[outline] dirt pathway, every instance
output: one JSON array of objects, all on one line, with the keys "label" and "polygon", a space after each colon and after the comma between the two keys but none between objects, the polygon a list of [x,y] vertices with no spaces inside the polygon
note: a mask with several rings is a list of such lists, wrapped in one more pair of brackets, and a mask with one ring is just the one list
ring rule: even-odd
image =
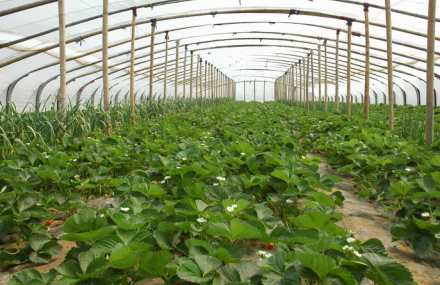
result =
[{"label": "dirt pathway", "polygon": [[[341,226],[356,233],[356,238],[363,241],[373,238],[377,238],[382,241],[390,257],[398,260],[411,271],[416,282],[420,285],[440,285],[440,253],[435,253],[426,258],[420,258],[414,252],[409,243],[403,240],[392,242],[392,238],[390,233],[390,229],[393,224],[385,213],[377,212],[377,205],[368,203],[367,199],[359,199],[353,192],[353,185],[350,179],[339,175],[344,181],[336,184],[334,191],[340,191],[345,196],[344,207],[340,208],[338,206],[338,211],[343,213],[344,217]],[[319,156],[322,161],[318,168],[321,175],[328,174],[335,175],[334,171],[328,164],[326,158],[315,154],[309,154],[308,157]],[[373,284],[370,282],[365,282],[362,284]]]}]

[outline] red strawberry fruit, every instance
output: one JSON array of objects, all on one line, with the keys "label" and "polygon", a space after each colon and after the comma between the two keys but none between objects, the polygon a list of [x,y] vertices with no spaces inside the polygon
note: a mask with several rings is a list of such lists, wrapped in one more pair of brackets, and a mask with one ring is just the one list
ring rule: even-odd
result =
[{"label": "red strawberry fruit", "polygon": [[336,169],[336,167],[334,166],[330,167],[333,169]]},{"label": "red strawberry fruit", "polygon": [[274,246],[274,244],[272,243],[270,243],[266,245],[265,249],[268,250],[272,249]]},{"label": "red strawberry fruit", "polygon": [[274,206],[273,205],[269,205],[270,210],[271,209],[274,209]]},{"label": "red strawberry fruit", "polygon": [[46,227],[48,227],[52,225],[52,222],[51,221],[47,221],[45,224]]},{"label": "red strawberry fruit", "polygon": [[253,243],[253,246],[257,246],[258,244],[257,240],[256,242]]}]

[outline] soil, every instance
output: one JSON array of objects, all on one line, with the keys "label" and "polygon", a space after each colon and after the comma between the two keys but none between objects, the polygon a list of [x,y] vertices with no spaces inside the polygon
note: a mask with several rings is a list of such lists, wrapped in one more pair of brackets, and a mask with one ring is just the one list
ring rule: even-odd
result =
[{"label": "soil", "polygon": [[[393,223],[387,214],[377,211],[383,208],[379,205],[369,203],[367,199],[359,199],[354,192],[353,183],[349,177],[342,175],[337,175],[344,180],[337,184],[333,191],[339,191],[345,196],[344,207],[338,207],[337,211],[341,212],[345,215],[340,225],[341,226],[356,233],[355,237],[361,241],[365,241],[372,238],[376,238],[382,241],[390,257],[395,259],[408,268],[417,284],[422,285],[440,285],[440,254],[437,252],[425,258],[421,258],[416,255],[409,242],[405,240],[392,242],[392,237],[390,233],[390,229]],[[327,162],[325,157],[315,154],[308,154],[309,158],[316,156],[320,157],[321,161],[318,172],[322,175],[328,174],[335,175],[335,172]],[[374,284],[368,281],[362,284]]]},{"label": "soil", "polygon": [[[379,205],[370,203],[365,199],[359,199],[353,191],[353,184],[349,176],[339,175],[344,181],[337,184],[333,191],[340,191],[345,196],[344,207],[338,207],[337,211],[342,212],[344,216],[341,226],[356,233],[356,238],[363,241],[373,238],[377,238],[381,240],[388,252],[390,257],[395,259],[408,268],[418,285],[440,285],[440,254],[437,252],[426,258],[421,258],[416,255],[408,242],[404,240],[393,242],[390,233],[390,229],[393,223],[387,214],[376,211],[381,209]],[[61,254],[54,257],[50,263],[44,265],[24,264],[13,267],[3,272],[0,272],[0,284],[7,284],[10,279],[16,274],[24,270],[33,268],[45,274],[62,263],[67,253],[76,243],[73,242],[58,240],[63,249]],[[333,170],[327,162],[326,158],[317,154],[308,154],[308,158],[315,156],[319,156],[322,162],[319,166],[319,173],[322,175],[328,174],[335,175],[335,170]],[[62,229],[64,222],[60,220],[56,220],[52,225],[49,230],[57,239],[63,234]],[[111,203],[113,199],[98,198],[88,203],[89,206],[99,209],[105,205]],[[160,279],[146,279],[136,283],[135,285],[161,285],[165,283]],[[246,259],[258,260],[257,251],[263,249],[258,246],[249,250]],[[361,285],[373,285],[373,283],[367,280]]]}]

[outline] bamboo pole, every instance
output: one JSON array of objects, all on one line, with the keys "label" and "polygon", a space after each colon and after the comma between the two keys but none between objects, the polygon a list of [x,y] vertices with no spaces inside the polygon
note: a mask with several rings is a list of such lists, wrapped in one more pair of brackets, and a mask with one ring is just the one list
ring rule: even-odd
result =
[{"label": "bamboo pole", "polygon": [[299,91],[300,91],[299,103],[299,107],[302,107],[303,103],[303,82],[301,68],[301,60],[299,60],[298,68],[299,70],[299,82],[300,87]]},{"label": "bamboo pole", "polygon": [[311,79],[312,83],[311,81],[312,95],[312,109],[315,110],[315,105],[314,88],[314,74],[313,65],[314,67],[313,60],[313,49],[311,52],[311,57],[310,55],[311,59],[310,58],[311,62]]},{"label": "bamboo pole", "polygon": [[59,99],[61,119],[64,120],[66,113],[67,102],[66,89],[66,54],[65,19],[65,4],[64,0],[58,0],[59,20],[59,34],[60,40],[59,38],[60,45],[59,43],[60,49],[60,95],[57,99],[57,103]]},{"label": "bamboo pole", "polygon": [[205,61],[205,66],[204,87],[204,98],[208,98],[207,95],[207,89],[208,83],[207,79],[208,73],[208,64],[206,60]]},{"label": "bamboo pole", "polygon": [[306,81],[305,85],[306,89],[306,109],[308,110],[310,109],[309,102],[309,81],[310,63],[310,54],[311,53],[307,54],[307,64]]},{"label": "bamboo pole", "polygon": [[193,75],[194,69],[193,65],[194,61],[194,52],[192,49],[190,52],[191,56],[190,71],[190,100],[194,99],[193,98]]},{"label": "bamboo pole", "polygon": [[370,90],[370,49],[369,16],[369,8],[370,4],[366,3],[364,3],[365,26],[365,78],[364,101],[364,119],[368,120],[369,118],[370,100],[370,94],[369,96]]},{"label": "bamboo pole", "polygon": [[198,88],[199,84],[198,86],[199,74],[199,67],[200,55],[197,55],[196,69],[195,80],[195,86],[196,88],[195,93],[195,97],[197,100],[198,96]]},{"label": "bamboo pole", "polygon": [[211,95],[211,99],[214,99],[214,94],[215,96],[214,91],[214,69],[212,64],[210,64],[210,83]]},{"label": "bamboo pole", "polygon": [[322,62],[321,55],[321,46],[319,43],[318,48],[318,84],[319,90],[318,88],[319,98],[319,106],[323,107],[322,106],[322,97],[321,88],[322,90],[321,84],[322,86],[321,71]]},{"label": "bamboo pole", "polygon": [[217,90],[218,98],[221,98],[221,92],[220,77],[220,72],[217,68]]},{"label": "bamboo pole", "polygon": [[435,50],[435,27],[436,5],[436,0],[429,0],[428,19],[428,27],[427,50],[427,71],[426,75],[427,77],[426,81],[427,85],[426,90],[426,120],[425,141],[425,145],[430,146],[434,139],[434,99],[435,95],[434,82],[434,72]]},{"label": "bamboo pole", "polygon": [[110,102],[109,91],[109,87],[108,64],[108,0],[103,0],[103,27],[102,38],[103,44],[102,42],[103,47],[102,52],[102,62],[103,70],[102,68],[103,80],[103,88],[104,106],[104,110],[108,110]]},{"label": "bamboo pole", "polygon": [[264,80],[264,85],[263,98],[263,102],[266,102],[266,80]]},{"label": "bamboo pole", "polygon": [[183,86],[183,98],[186,99],[186,81],[187,65],[187,56],[188,46],[186,45],[185,47],[184,62],[183,80],[182,84]]},{"label": "bamboo pole", "polygon": [[325,40],[324,45],[325,67],[324,76],[325,84],[324,99],[324,103],[325,107],[324,108],[326,114],[328,111],[328,63],[327,50],[327,46],[326,41],[328,40]]},{"label": "bamboo pole", "polygon": [[352,34],[351,36],[352,28],[352,24],[353,20],[349,19],[347,21],[348,30],[347,35],[347,85],[347,95],[346,99],[347,113],[348,116],[351,116],[351,50]]},{"label": "bamboo pole", "polygon": [[390,0],[385,0],[386,12],[386,23],[387,45],[387,51],[388,73],[388,90],[389,110],[388,114],[389,120],[389,129],[394,131],[394,102],[393,83],[392,48],[392,33],[391,22],[392,24],[391,17],[391,9]]},{"label": "bamboo pole", "polygon": [[131,42],[130,63],[130,100],[131,114],[133,120],[134,118],[135,105],[134,90],[134,70],[135,50],[136,26],[137,8],[133,8],[132,11],[132,27]]},{"label": "bamboo pole", "polygon": [[246,103],[246,81],[245,80],[243,81],[244,87],[244,100]]},{"label": "bamboo pole", "polygon": [[149,96],[150,98],[149,101],[151,105],[153,102],[153,81],[154,69],[153,71],[154,63],[154,51],[155,43],[154,45],[155,40],[156,20],[152,20],[151,23],[151,38],[150,57],[150,68],[149,73],[150,71],[149,84]]},{"label": "bamboo pole", "polygon": [[168,64],[168,55],[169,49],[168,51],[169,45],[169,35],[168,31],[166,31],[165,40],[166,40],[165,45],[166,45],[165,49],[165,62],[164,79],[164,83],[163,100],[166,101],[167,99],[167,88]]},{"label": "bamboo pole", "polygon": [[336,44],[336,60],[335,58],[336,64],[336,70],[335,68],[336,73],[335,88],[335,110],[336,112],[339,111],[339,41],[340,29],[337,29]]},{"label": "bamboo pole", "polygon": [[175,76],[175,85],[174,98],[177,99],[178,95],[178,79],[179,61],[179,52],[180,42],[178,39],[176,42],[176,54],[175,71],[176,69]]},{"label": "bamboo pole", "polygon": [[200,97],[198,98],[203,98],[202,80],[202,72],[203,64],[203,60],[204,59],[200,58],[200,63],[199,61],[200,65],[199,74],[200,90]]}]

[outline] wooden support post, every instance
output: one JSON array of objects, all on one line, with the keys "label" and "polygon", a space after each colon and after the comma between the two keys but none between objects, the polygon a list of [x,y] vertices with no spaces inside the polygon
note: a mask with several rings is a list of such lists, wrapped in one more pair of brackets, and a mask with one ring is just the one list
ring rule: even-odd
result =
[{"label": "wooden support post", "polygon": [[427,74],[426,101],[426,120],[425,141],[425,145],[430,146],[434,139],[434,99],[435,95],[434,82],[434,74],[435,52],[435,30],[436,18],[435,20],[436,12],[436,0],[429,0],[428,19],[428,26],[427,49]]},{"label": "wooden support post", "polygon": [[174,99],[177,99],[178,95],[178,83],[179,65],[179,52],[180,42],[178,39],[176,42],[176,51],[175,74],[175,89],[174,93],[175,93]]},{"label": "wooden support post", "polygon": [[299,92],[300,90],[299,99],[299,107],[302,107],[303,98],[302,94],[303,96],[303,84],[301,68],[301,61],[300,59],[298,64],[299,74],[299,82],[300,87]]},{"label": "wooden support post", "polygon": [[328,65],[327,48],[326,41],[325,39],[324,46],[325,65],[324,78],[325,82],[324,103],[324,108],[326,114],[328,111]]},{"label": "wooden support post", "polygon": [[137,8],[133,6],[132,11],[133,15],[132,20],[132,27],[131,42],[130,63],[130,98],[131,114],[133,120],[134,118],[135,102],[134,81],[134,73],[135,49],[136,27]]},{"label": "wooden support post", "polygon": [[195,83],[195,88],[196,86],[195,93],[195,97],[197,100],[198,96],[198,88],[199,84],[198,86],[199,74],[199,69],[200,55],[197,55],[196,69],[195,80],[196,78]]},{"label": "wooden support post", "polygon": [[102,46],[102,63],[103,69],[102,67],[103,79],[103,91],[104,105],[104,109],[108,111],[110,103],[109,88],[108,63],[108,0],[103,0],[103,19]]},{"label": "wooden support post", "polygon": [[190,65],[190,100],[194,99],[193,98],[193,77],[194,69],[193,65],[194,61],[194,51],[190,51],[191,60],[189,61],[191,62]]},{"label": "wooden support post", "polygon": [[164,76],[164,91],[163,100],[166,101],[167,99],[167,78],[168,64],[168,60],[169,38],[168,31],[166,31],[165,40],[166,40],[165,45],[166,43],[165,52],[165,59]]},{"label": "wooden support post", "polygon": [[222,97],[221,94],[220,76],[220,72],[217,68],[217,94],[218,96],[216,97],[220,98]]},{"label": "wooden support post", "polygon": [[321,74],[322,70],[321,68],[322,64],[321,55],[321,45],[318,45],[318,84],[319,102],[319,106],[322,107],[322,95],[321,88],[322,83]]},{"label": "wooden support post", "polygon": [[335,112],[339,111],[339,43],[340,29],[337,29],[336,44],[336,49],[335,53],[336,53],[336,64],[335,73],[336,71],[335,78]]},{"label": "wooden support post", "polygon": [[204,98],[208,98],[207,95],[207,88],[208,84],[207,80],[208,70],[208,65],[206,60],[205,62],[205,67],[204,82]]},{"label": "wooden support post", "polygon": [[245,79],[243,83],[244,85],[244,100],[246,103],[246,83]]},{"label": "wooden support post", "polygon": [[346,97],[347,115],[351,117],[351,50],[352,34],[351,36],[352,28],[352,24],[353,20],[349,19],[347,21],[348,30],[347,33],[347,93]]},{"label": "wooden support post", "polygon": [[210,83],[211,95],[211,99],[214,99],[214,71],[213,66],[214,65],[210,64]]},{"label": "wooden support post", "polygon": [[183,80],[183,84],[182,82],[183,88],[183,98],[186,99],[186,81],[187,65],[187,55],[188,47],[186,44],[185,48],[184,59],[184,63]]},{"label": "wooden support post", "polygon": [[313,57],[313,49],[311,52],[311,57],[310,55],[311,59],[310,58],[311,62],[311,80],[312,96],[312,110],[315,110],[315,104],[314,87],[314,74]]},{"label": "wooden support post", "polygon": [[365,25],[365,78],[364,101],[364,119],[368,120],[369,119],[370,97],[369,95],[370,91],[370,47],[369,24],[369,8],[370,4],[366,3],[364,3]]},{"label": "wooden support post", "polygon": [[390,0],[385,0],[386,16],[386,20],[387,50],[388,72],[388,92],[389,110],[388,114],[389,120],[389,129],[394,131],[394,103],[393,80],[393,74],[392,51],[392,28],[391,13],[391,9]]},{"label": "wooden support post", "polygon": [[307,65],[306,82],[306,109],[308,110],[310,109],[309,102],[309,82],[310,64],[310,57],[311,53],[307,54]]},{"label": "wooden support post", "polygon": [[264,85],[263,98],[263,102],[266,102],[266,82],[264,79]]},{"label": "wooden support post", "polygon": [[150,71],[149,69],[150,75],[149,90],[150,104],[154,103],[153,102],[153,94],[154,96],[153,90],[154,92],[153,88],[154,78],[153,80],[154,72],[154,53],[155,43],[155,39],[156,23],[157,25],[156,19],[152,19],[151,22],[151,36],[150,59]]},{"label": "wooden support post", "polygon": [[302,70],[303,74],[303,100],[302,107],[306,107],[306,95],[307,97],[306,90],[306,61],[304,57],[303,59],[303,72]]},{"label": "wooden support post", "polygon": [[364,3],[365,21],[365,80],[364,103],[364,119],[367,120],[370,118],[370,23],[368,9],[371,5],[367,3]]},{"label": "wooden support post", "polygon": [[56,98],[56,101],[59,102],[59,107],[60,105],[59,111],[61,115],[61,120],[65,119],[67,103],[66,88],[66,41],[65,28],[65,4],[64,0],[58,0],[59,24],[59,34],[60,40],[59,38],[60,61],[60,93],[59,98]]},{"label": "wooden support post", "polygon": [[200,87],[199,85],[200,89],[200,94],[199,98],[203,98],[203,90],[202,85],[203,87],[202,82],[203,84],[202,78],[203,80],[202,75],[203,64],[203,60],[204,59],[200,58],[200,64],[199,75],[200,81],[199,79]]}]

